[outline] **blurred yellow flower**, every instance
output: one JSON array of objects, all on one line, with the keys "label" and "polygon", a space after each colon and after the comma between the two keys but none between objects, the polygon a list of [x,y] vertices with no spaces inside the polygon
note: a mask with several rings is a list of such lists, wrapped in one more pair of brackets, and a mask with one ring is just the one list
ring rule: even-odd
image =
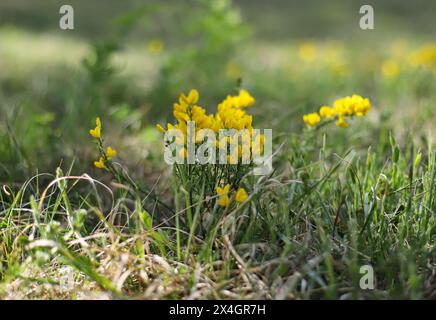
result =
[{"label": "blurred yellow flower", "polygon": [[314,112],[314,113],[307,114],[303,116],[303,119],[305,123],[306,123],[308,127],[312,127],[318,124],[321,120],[320,115],[319,117],[318,113]]},{"label": "blurred yellow flower", "polygon": [[301,44],[298,52],[301,59],[306,62],[312,62],[316,59],[316,55],[317,53],[315,44],[311,42],[306,42],[302,44]]},{"label": "blurred yellow flower", "polygon": [[326,106],[322,106],[320,109],[319,113],[322,118],[329,118],[334,117],[336,113],[334,109],[332,107]]},{"label": "blurred yellow flower", "polygon": [[150,53],[154,54],[158,54],[162,52],[164,49],[164,43],[162,40],[158,39],[151,39],[147,44],[147,49]]},{"label": "blurred yellow flower", "polygon": [[217,195],[221,196],[220,197],[218,203],[218,205],[225,207],[226,206],[230,203],[230,199],[228,195],[228,194],[230,190],[230,186],[228,183],[224,188],[218,187],[216,189]]},{"label": "blurred yellow flower", "polygon": [[246,192],[244,188],[239,188],[237,192],[236,193],[235,200],[240,203],[241,203],[245,202],[248,198],[247,192]]},{"label": "blurred yellow flower", "polygon": [[335,100],[332,107],[325,105],[320,108],[319,113],[312,113],[304,115],[303,119],[309,128],[314,126],[318,124],[321,120],[321,118],[335,118],[337,126],[344,128],[348,127],[347,117],[355,117],[353,116],[361,117],[365,116],[369,112],[371,108],[371,104],[369,99],[356,94],[351,95],[353,96],[348,96],[341,98]]},{"label": "blurred yellow flower", "polygon": [[218,205],[225,207],[230,203],[230,199],[228,195],[222,195],[219,200],[218,203]]},{"label": "blurred yellow flower", "polygon": [[105,167],[105,163],[103,158],[101,156],[99,160],[94,162],[94,166],[100,169],[106,168]]},{"label": "blurred yellow flower", "polygon": [[363,98],[359,96],[358,97],[360,98],[357,98],[358,102],[354,104],[354,112],[357,117],[362,117],[366,115],[370,110],[371,106],[370,102],[368,98]]},{"label": "blurred yellow flower", "polygon": [[97,139],[101,138],[101,121],[99,117],[97,117],[96,120],[96,125],[95,129],[91,129],[89,132],[91,136]]},{"label": "blurred yellow flower", "polygon": [[241,89],[239,93],[239,96],[234,97],[234,101],[233,101],[236,108],[243,108],[252,106],[255,102],[255,100],[247,90]]},{"label": "blurred yellow flower", "polygon": [[416,51],[412,53],[409,59],[412,66],[417,67],[423,67],[433,71],[434,72],[436,72],[436,43],[430,43],[423,46]]},{"label": "blurred yellow flower", "polygon": [[113,149],[109,146],[108,145],[106,152],[106,156],[108,160],[109,160],[117,155],[117,151],[114,149]]},{"label": "blurred yellow flower", "polygon": [[345,97],[335,100],[333,107],[337,115],[342,116],[351,116],[355,115],[361,117],[365,115],[370,111],[371,105],[369,99],[363,97],[359,95],[354,94],[354,95]]},{"label": "blurred yellow flower", "polygon": [[189,93],[187,97],[186,96],[186,101],[187,103],[192,105],[197,103],[199,99],[199,92],[195,89],[191,89]]},{"label": "blurred yellow flower", "polygon": [[399,64],[395,61],[391,59],[390,60],[386,60],[382,65],[382,73],[385,77],[389,78],[393,78],[397,76],[398,75],[400,71]]}]

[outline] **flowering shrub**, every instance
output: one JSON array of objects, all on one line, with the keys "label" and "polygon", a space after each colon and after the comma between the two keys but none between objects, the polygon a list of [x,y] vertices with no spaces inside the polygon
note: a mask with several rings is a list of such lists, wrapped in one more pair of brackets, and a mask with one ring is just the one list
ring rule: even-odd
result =
[{"label": "flowering shrub", "polygon": [[[158,123],[156,128],[165,135],[165,141],[166,145],[176,144],[177,149],[169,149],[171,154],[179,156],[182,160],[187,159],[187,164],[179,162],[175,164],[175,175],[177,179],[191,195],[205,192],[210,195],[215,193],[218,198],[217,205],[227,207],[232,201],[230,195],[235,191],[235,200],[239,203],[244,202],[248,197],[246,190],[240,187],[241,181],[250,171],[253,167],[256,159],[264,154],[265,136],[253,128],[253,117],[245,111],[254,104],[255,100],[248,91],[242,89],[236,96],[228,95],[217,107],[216,114],[208,114],[204,108],[198,105],[199,97],[198,90],[192,89],[187,96],[183,92],[179,98],[178,102],[174,103],[173,114],[177,122],[174,124],[168,123],[166,129]],[[193,137],[192,150],[189,149],[190,125],[193,125],[192,132]],[[179,130],[179,135],[173,137],[168,134],[175,130]],[[208,160],[200,163],[198,152]],[[218,152],[220,160],[217,164],[216,157]],[[219,140],[214,136],[219,133]],[[241,144],[238,143],[241,137]]]}]

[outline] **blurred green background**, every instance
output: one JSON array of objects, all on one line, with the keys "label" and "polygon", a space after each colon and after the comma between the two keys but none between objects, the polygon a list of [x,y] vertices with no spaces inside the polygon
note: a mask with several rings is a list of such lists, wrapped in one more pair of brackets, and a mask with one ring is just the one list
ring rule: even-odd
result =
[{"label": "blurred green background", "polygon": [[[141,177],[151,177],[162,168],[160,153],[160,137],[153,127],[156,122],[162,123],[171,118],[172,103],[181,91],[197,88],[201,95],[201,104],[211,109],[228,94],[233,93],[239,81],[256,97],[255,127],[274,128],[276,135],[302,130],[302,115],[340,96],[357,93],[370,97],[374,107],[371,121],[356,123],[353,130],[336,130],[329,141],[336,151],[351,144],[363,150],[387,135],[382,133],[394,129],[400,137],[412,132],[416,140],[426,143],[429,134],[434,136],[436,51],[434,41],[436,34],[436,1],[412,1],[314,1],[193,0],[185,1],[100,1],[4,0],[0,2],[0,182],[20,182],[38,172],[52,172],[58,164],[67,168],[74,162],[74,172],[91,171],[96,152],[88,136],[96,116],[102,116],[104,137],[120,151],[120,158]],[[75,11],[75,30],[65,32],[59,28],[59,9],[62,4],[71,4]],[[359,9],[362,4],[372,4],[375,11],[375,30],[362,31],[359,27]]]}]

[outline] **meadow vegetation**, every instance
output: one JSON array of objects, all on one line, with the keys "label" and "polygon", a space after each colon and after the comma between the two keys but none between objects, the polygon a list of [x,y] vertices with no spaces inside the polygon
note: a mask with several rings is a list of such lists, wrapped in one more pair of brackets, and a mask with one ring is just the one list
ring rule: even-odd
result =
[{"label": "meadow vegetation", "polygon": [[[0,25],[0,286],[0,299],[371,299],[436,299],[436,106],[436,44],[429,35],[392,37],[385,33],[372,37],[362,31],[361,38],[303,38],[272,40],[260,36],[253,21],[246,22],[236,4],[225,0],[192,0],[192,11],[155,2],[116,15],[111,33],[96,40],[64,35],[60,32],[34,32],[12,25]],[[252,175],[253,164],[184,164],[167,165],[163,159],[163,133],[175,126],[185,132],[187,121],[195,121],[199,129],[264,129],[272,129],[273,171],[266,175]],[[361,266],[372,265],[375,278],[375,290],[361,290]],[[263,154],[263,136],[259,135],[260,148],[248,145],[254,153]],[[142,29],[152,30],[142,37]]]}]

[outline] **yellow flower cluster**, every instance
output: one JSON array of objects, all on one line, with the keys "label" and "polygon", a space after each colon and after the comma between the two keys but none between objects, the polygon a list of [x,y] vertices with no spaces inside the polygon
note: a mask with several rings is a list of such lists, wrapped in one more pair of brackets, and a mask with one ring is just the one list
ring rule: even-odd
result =
[{"label": "yellow flower cluster", "polygon": [[371,109],[371,104],[368,98],[363,98],[362,96],[354,94],[354,95],[341,98],[334,101],[333,107],[327,106],[322,106],[319,111],[319,115],[317,112],[307,114],[303,116],[303,120],[309,128],[313,127],[320,123],[322,119],[336,119],[336,124],[338,127],[345,128],[349,126],[349,123],[346,121],[348,117],[354,117],[352,116],[362,117],[366,115]]},{"label": "yellow flower cluster", "polygon": [[298,52],[300,59],[306,62],[312,62],[316,59],[317,55],[317,50],[316,45],[312,42],[303,42],[299,47]]},{"label": "yellow flower cluster", "polygon": [[390,59],[383,62],[381,69],[383,75],[387,78],[395,78],[400,72],[400,66],[398,62],[392,59]]},{"label": "yellow flower cluster", "polygon": [[428,68],[428,69],[434,71],[432,72],[436,72],[436,44],[434,43],[430,43],[423,46],[415,52],[411,54],[410,59],[412,66]]},{"label": "yellow flower cluster", "polygon": [[[226,99],[219,103],[215,114],[207,114],[206,110],[198,105],[199,95],[198,90],[192,89],[187,96],[183,92],[180,96],[178,102],[174,103],[173,110],[173,115],[177,120],[177,124],[168,123],[166,129],[157,123],[156,128],[161,132],[165,134],[166,130],[177,129],[184,133],[183,141],[175,141],[178,143],[186,143],[187,127],[187,121],[195,121],[196,135],[195,143],[201,143],[205,137],[197,132],[202,129],[210,129],[217,133],[222,129],[231,129],[240,130],[247,129],[250,135],[250,142],[253,128],[252,125],[253,117],[246,113],[246,108],[251,107],[256,101],[247,90],[240,90],[238,95],[234,96],[228,95]],[[255,150],[257,155],[263,151],[264,135],[258,135],[254,138],[260,141],[260,146],[261,150]],[[216,146],[219,147],[225,141],[219,141]],[[253,146],[259,145],[256,142]],[[183,154],[187,153],[184,149]]]},{"label": "yellow flower cluster", "polygon": [[164,46],[165,46],[163,41],[159,39],[151,39],[147,44],[147,50],[152,54],[158,55],[159,54],[164,50]]},{"label": "yellow flower cluster", "polygon": [[[217,195],[219,196],[218,205],[225,207],[229,205],[230,203],[230,199],[229,195],[230,191],[230,185],[228,184],[223,187],[224,188],[218,187],[216,189]],[[241,203],[245,202],[248,198],[248,195],[244,188],[239,188],[235,194],[235,198],[236,202]]]},{"label": "yellow flower cluster", "polygon": [[[97,161],[94,161],[94,166],[100,169],[102,169],[106,168],[106,161],[110,160],[117,155],[117,151],[109,146],[108,146],[105,153],[103,150],[101,151],[102,155],[100,157]],[[99,146],[102,148],[103,141],[101,139],[101,130],[102,126],[101,121],[99,117],[97,117],[96,120],[96,126],[95,128],[90,130],[89,132],[92,137],[96,139],[98,139]]]}]

